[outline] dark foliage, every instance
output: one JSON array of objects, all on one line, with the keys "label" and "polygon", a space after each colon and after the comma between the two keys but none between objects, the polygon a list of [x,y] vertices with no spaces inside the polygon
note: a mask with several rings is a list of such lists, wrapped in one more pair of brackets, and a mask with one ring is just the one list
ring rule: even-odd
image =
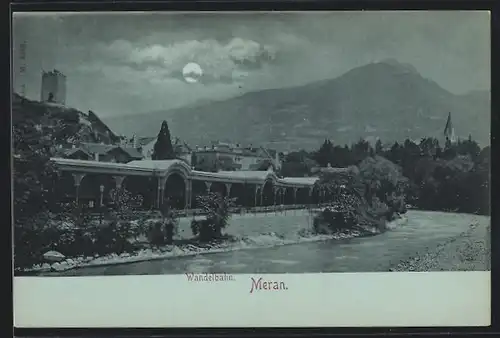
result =
[{"label": "dark foliage", "polygon": [[[417,143],[408,139],[401,143],[397,142],[385,148],[381,140],[377,140],[373,149],[367,141],[361,140],[350,147],[335,145],[329,140],[325,140],[318,150],[310,153],[304,151],[290,154],[291,159],[284,159],[282,176],[300,176],[311,175],[310,167],[304,165],[308,161],[316,161],[319,166],[325,167],[329,164],[333,167],[346,167],[360,164],[366,159],[377,155],[385,158],[400,167],[399,172],[409,180],[404,184],[405,194],[405,201],[414,207],[424,209],[489,214],[490,158],[490,147],[480,148],[470,135],[467,140],[461,140],[452,144],[448,139],[442,148],[436,138],[423,138]],[[395,203],[399,205],[403,203],[400,199]]]},{"label": "dark foliage", "polygon": [[171,137],[168,125],[166,121],[163,121],[159,134],[158,134],[156,143],[154,145],[152,157],[153,160],[163,160],[174,159],[176,156],[172,144]]},{"label": "dark foliage", "polygon": [[193,220],[191,224],[191,229],[194,235],[197,236],[200,242],[209,242],[221,238],[223,229],[227,226],[230,218],[230,208],[234,206],[235,199],[222,196],[219,194],[210,192],[206,195],[201,195],[197,197],[197,202],[207,214],[206,218],[201,220]]}]

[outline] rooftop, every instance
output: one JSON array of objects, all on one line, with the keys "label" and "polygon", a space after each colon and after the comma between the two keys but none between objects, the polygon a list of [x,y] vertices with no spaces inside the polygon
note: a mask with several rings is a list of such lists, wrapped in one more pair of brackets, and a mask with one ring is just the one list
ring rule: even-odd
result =
[{"label": "rooftop", "polygon": [[58,158],[50,158],[54,163],[65,170],[85,171],[86,168],[91,172],[96,172],[96,168],[105,173],[114,174],[118,172],[121,174],[140,175],[151,175],[158,171],[160,175],[166,175],[174,167],[180,170],[193,179],[212,179],[237,183],[244,183],[249,181],[250,183],[263,184],[269,179],[281,185],[298,186],[306,187],[314,185],[318,178],[314,177],[282,178],[278,178],[273,171],[230,171],[208,172],[192,170],[184,161],[175,159],[158,161],[154,160],[144,160],[132,161],[126,164],[120,163],[101,162],[93,161]]},{"label": "rooftop", "polygon": [[126,152],[130,157],[139,159],[143,157],[141,153],[135,148],[118,145],[114,145],[94,143],[81,143],[80,148],[84,150],[89,153],[102,155],[106,154],[110,151],[116,149],[120,149]]}]

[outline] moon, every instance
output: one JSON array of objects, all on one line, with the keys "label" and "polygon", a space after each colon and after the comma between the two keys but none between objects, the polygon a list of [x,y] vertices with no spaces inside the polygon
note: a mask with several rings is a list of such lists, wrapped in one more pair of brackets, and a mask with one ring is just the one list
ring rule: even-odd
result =
[{"label": "moon", "polygon": [[186,82],[191,83],[197,83],[203,74],[203,71],[199,64],[195,63],[188,63],[183,67],[182,72],[184,78]]}]

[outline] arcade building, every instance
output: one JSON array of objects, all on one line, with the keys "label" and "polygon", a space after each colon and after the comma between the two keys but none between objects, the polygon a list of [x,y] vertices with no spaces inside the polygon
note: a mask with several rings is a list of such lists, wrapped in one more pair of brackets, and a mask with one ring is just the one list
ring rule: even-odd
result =
[{"label": "arcade building", "polygon": [[208,172],[194,170],[185,162],[181,160],[136,160],[126,163],[103,162],[86,160],[61,158],[50,159],[61,173],[57,187],[57,196],[73,199],[80,204],[86,204],[91,208],[111,203],[110,193],[112,189],[124,188],[133,194],[142,196],[142,204],[136,207],[146,210],[158,208],[165,199],[169,200],[171,206],[176,209],[197,209],[196,196],[211,192],[216,192],[228,197],[235,198],[237,206],[249,208],[262,206],[285,205],[303,205],[318,204],[330,199],[329,193],[319,188],[316,184],[318,177],[299,177],[279,178],[271,169],[267,171],[230,171]]}]

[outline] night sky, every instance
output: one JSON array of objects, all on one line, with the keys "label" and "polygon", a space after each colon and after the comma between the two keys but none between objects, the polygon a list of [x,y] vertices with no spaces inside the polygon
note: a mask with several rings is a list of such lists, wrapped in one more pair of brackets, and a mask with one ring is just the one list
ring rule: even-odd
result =
[{"label": "night sky", "polygon": [[[419,12],[243,13],[201,13],[197,14],[123,13],[112,14],[86,13],[36,13],[15,14],[13,22],[14,72],[14,88],[17,92],[23,82],[26,87],[26,95],[32,99],[40,99],[41,70],[58,69],[67,75],[67,105],[86,111],[91,109],[103,117],[132,114],[177,107],[206,100],[218,100],[261,89],[287,87],[336,77],[355,67],[389,58],[411,64],[425,77],[430,78],[449,91],[459,94],[474,90],[488,90],[490,86],[490,43],[489,12],[425,12]],[[204,71],[200,83],[189,84],[182,77],[182,67],[189,62],[197,62]],[[19,45],[23,40],[27,44],[26,73],[19,77]]]}]

